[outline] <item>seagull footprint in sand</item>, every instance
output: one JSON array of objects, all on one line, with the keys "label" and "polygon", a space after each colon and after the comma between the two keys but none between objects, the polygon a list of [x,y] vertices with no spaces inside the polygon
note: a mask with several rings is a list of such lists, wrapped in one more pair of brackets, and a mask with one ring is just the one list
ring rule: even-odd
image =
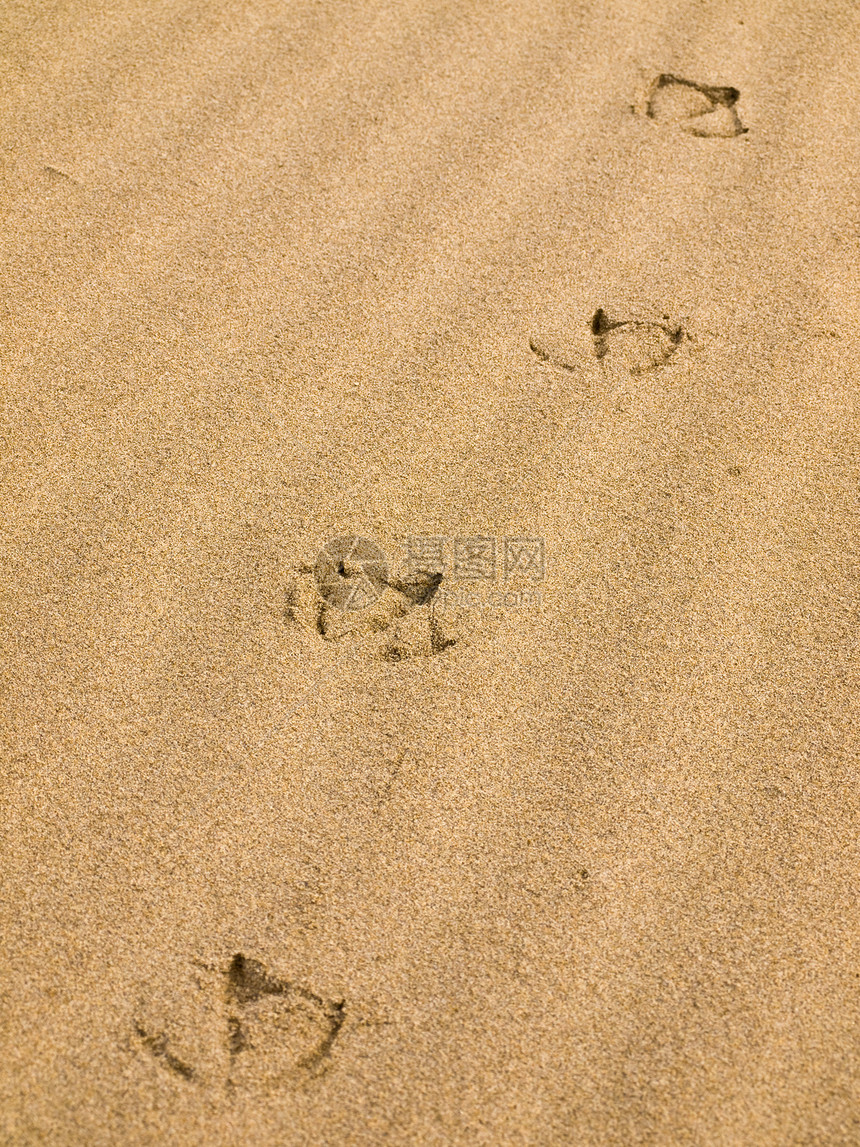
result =
[{"label": "seagull footprint in sand", "polygon": [[[598,308],[590,321],[591,347],[594,356],[604,364],[620,368],[631,374],[639,374],[658,369],[666,364],[689,337],[682,322],[672,322],[666,314],[659,320],[630,319],[611,319],[603,308]],[[582,343],[575,332],[533,335],[529,342],[530,349],[541,360],[551,366],[568,371],[574,371],[587,355],[587,342]]]},{"label": "seagull footprint in sand", "polygon": [[644,109],[646,117],[658,124],[673,125],[693,136],[705,138],[732,138],[747,132],[740,120],[735,106],[740,96],[737,88],[703,85],[669,74],[660,74],[652,85]]},{"label": "seagull footprint in sand", "polygon": [[663,316],[663,321],[611,320],[603,309],[599,307],[590,322],[595,356],[601,361],[609,357],[614,363],[623,366],[630,374],[639,374],[658,369],[666,364],[689,336],[682,323],[672,324],[667,316]]},{"label": "seagull footprint in sand", "polygon": [[299,566],[285,592],[285,620],[330,642],[365,642],[367,655],[390,661],[433,656],[457,644],[458,639],[436,615],[434,600],[442,582],[441,572],[417,572],[404,577],[389,577],[386,570],[378,569],[373,589],[380,594],[367,605],[355,608],[351,597],[344,594],[335,574],[348,585],[356,576],[345,562],[344,570],[336,570],[329,580],[315,576],[313,566]]},{"label": "seagull footprint in sand", "polygon": [[228,1039],[231,1084],[249,1086],[269,1086],[290,1081],[303,1068],[317,1075],[325,1066],[345,1019],[344,1001],[327,999],[302,986],[273,976],[257,961],[238,953],[234,957],[227,973]]}]

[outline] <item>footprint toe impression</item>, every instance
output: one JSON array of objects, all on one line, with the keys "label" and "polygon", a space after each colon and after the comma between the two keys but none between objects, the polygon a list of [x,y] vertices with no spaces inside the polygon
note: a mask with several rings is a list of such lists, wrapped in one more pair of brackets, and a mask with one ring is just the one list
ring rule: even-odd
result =
[{"label": "footprint toe impression", "polygon": [[402,579],[393,579],[388,582],[390,587],[403,595],[407,600],[410,607],[414,607],[424,605],[430,602],[437,592],[441,584],[443,576],[441,572],[428,572],[412,574]]},{"label": "footprint toe impression", "polygon": [[558,368],[568,371],[575,371],[573,363],[575,355],[569,343],[562,338],[557,336],[541,334],[530,338],[529,343],[530,349],[540,360]]},{"label": "footprint toe impression", "polygon": [[735,106],[741,94],[735,87],[701,85],[669,74],[661,74],[653,83],[644,114],[655,123],[677,126],[689,134],[701,138],[732,138],[747,132],[738,115]]}]

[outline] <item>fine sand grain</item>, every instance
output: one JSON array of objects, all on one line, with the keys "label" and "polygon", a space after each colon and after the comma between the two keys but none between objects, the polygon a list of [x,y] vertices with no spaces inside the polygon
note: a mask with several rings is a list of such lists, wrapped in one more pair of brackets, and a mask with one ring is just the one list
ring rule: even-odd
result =
[{"label": "fine sand grain", "polygon": [[6,0],[0,18],[2,273],[2,935],[0,1141],[13,1147],[378,1145],[855,1147],[860,1141],[858,794],[860,119],[860,7],[842,2],[483,0]]}]

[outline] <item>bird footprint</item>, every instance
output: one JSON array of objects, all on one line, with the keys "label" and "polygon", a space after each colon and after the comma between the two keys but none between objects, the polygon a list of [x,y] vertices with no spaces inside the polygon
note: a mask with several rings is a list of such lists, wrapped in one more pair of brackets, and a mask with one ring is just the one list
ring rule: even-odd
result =
[{"label": "bird footprint", "polygon": [[[683,322],[672,322],[666,314],[659,320],[611,319],[603,308],[598,308],[590,322],[593,355],[602,362],[606,359],[614,367],[618,367],[630,374],[639,374],[658,369],[666,364],[689,337]],[[577,363],[587,354],[587,349],[569,332],[565,334],[532,336],[529,345],[533,353],[547,364],[566,371],[575,371]]]},{"label": "bird footprint", "polygon": [[186,975],[172,985],[169,993],[156,992],[155,998],[142,1002],[133,1021],[132,1047],[146,1055],[178,1081],[211,1089],[248,1090],[300,1083],[321,1074],[329,1066],[333,1050],[347,1018],[345,1000],[328,998],[299,983],[273,975],[262,963],[236,952],[227,967],[193,961],[203,974]]},{"label": "bird footprint", "polygon": [[601,361],[608,356],[632,374],[639,374],[658,369],[665,365],[689,337],[682,323],[671,323],[667,315],[660,321],[611,320],[603,309],[599,308],[592,317],[591,328],[595,356]]},{"label": "bird footprint", "polygon": [[[433,656],[457,644],[458,637],[449,631],[449,623],[437,617],[434,600],[442,581],[442,574],[436,572],[420,573],[401,578],[389,576],[386,570],[379,569],[373,589],[379,594],[369,604],[356,608],[335,583],[329,592],[329,583],[313,573],[309,566],[297,567],[285,599],[285,619],[308,632],[314,632],[326,642],[360,642],[369,657],[393,661]],[[348,582],[352,579],[348,567],[341,577]]]},{"label": "bird footprint", "polygon": [[644,107],[645,116],[656,123],[676,126],[693,136],[705,138],[732,138],[749,131],[741,122],[735,106],[740,96],[738,88],[702,85],[670,74],[660,74],[651,86]]}]

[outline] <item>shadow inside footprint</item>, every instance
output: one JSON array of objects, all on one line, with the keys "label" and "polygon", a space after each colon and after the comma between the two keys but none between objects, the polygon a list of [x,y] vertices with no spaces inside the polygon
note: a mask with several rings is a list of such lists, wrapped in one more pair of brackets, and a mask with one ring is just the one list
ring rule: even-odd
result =
[{"label": "shadow inside footprint", "polygon": [[738,88],[702,85],[670,74],[660,74],[651,88],[644,110],[646,117],[657,123],[674,125],[694,136],[705,138],[732,138],[748,131],[741,122],[735,106],[740,96]]},{"label": "shadow inside footprint", "polygon": [[689,336],[682,323],[672,324],[667,316],[661,321],[610,320],[603,308],[598,308],[590,323],[595,356],[602,361],[608,356],[632,374],[639,374],[658,369],[665,365]]},{"label": "shadow inside footprint", "polygon": [[406,597],[410,608],[427,604],[431,601],[436,594],[442,582],[443,574],[439,572],[422,571],[403,579],[392,579],[387,582],[389,586]]},{"label": "shadow inside footprint", "polygon": [[388,574],[386,556],[372,540],[354,536],[334,538],[323,549],[318,556],[314,574],[321,596],[328,605],[346,611],[363,609],[377,599],[384,591]]},{"label": "shadow inside footprint", "polygon": [[393,630],[393,637],[382,652],[383,660],[395,662],[418,657],[432,657],[457,644],[457,639],[447,635],[436,616],[434,599],[441,585],[443,574],[437,573],[421,573],[400,581],[390,581],[389,585],[407,598],[409,605],[405,615]]}]

